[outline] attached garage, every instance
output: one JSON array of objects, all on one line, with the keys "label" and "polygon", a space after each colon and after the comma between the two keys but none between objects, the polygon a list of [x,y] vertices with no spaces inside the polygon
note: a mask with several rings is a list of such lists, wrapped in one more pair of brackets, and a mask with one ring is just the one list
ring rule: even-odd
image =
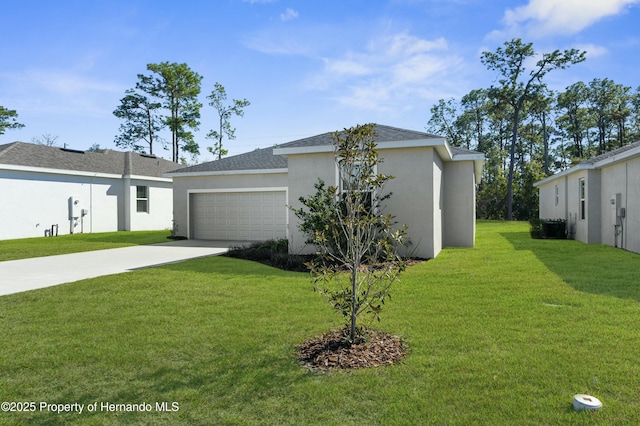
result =
[{"label": "attached garage", "polygon": [[189,198],[190,224],[190,238],[208,240],[259,241],[287,238],[287,223],[286,190],[269,190],[264,191],[229,192],[229,191],[191,193]]}]

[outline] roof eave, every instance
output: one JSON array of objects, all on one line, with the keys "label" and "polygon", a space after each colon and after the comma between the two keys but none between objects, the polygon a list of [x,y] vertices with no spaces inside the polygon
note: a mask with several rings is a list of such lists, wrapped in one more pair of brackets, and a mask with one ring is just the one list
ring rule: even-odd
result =
[{"label": "roof eave", "polygon": [[[376,146],[380,149],[406,148],[417,147],[442,147],[446,149],[446,155],[450,160],[452,157],[444,138],[426,138],[424,139],[418,139],[378,142]],[[333,144],[327,144],[323,145],[296,147],[281,148],[275,147],[273,149],[273,154],[286,156],[289,155],[301,154],[324,153],[333,152],[334,148]]]},{"label": "roof eave", "polygon": [[278,168],[274,169],[258,169],[236,170],[205,171],[197,172],[183,172],[173,173],[169,172],[164,174],[165,177],[202,177],[211,176],[234,175],[247,175],[270,174],[280,174],[289,172],[287,168]]},{"label": "roof eave", "polygon": [[588,163],[581,163],[577,165],[570,168],[557,173],[553,175],[543,179],[533,184],[534,187],[538,187],[546,184],[560,178],[579,171],[586,170],[591,170],[596,168],[596,166],[592,164]]}]

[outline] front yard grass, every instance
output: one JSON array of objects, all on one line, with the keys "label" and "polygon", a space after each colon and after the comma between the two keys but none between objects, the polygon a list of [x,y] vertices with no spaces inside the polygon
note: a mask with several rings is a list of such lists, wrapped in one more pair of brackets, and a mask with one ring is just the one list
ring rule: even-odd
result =
[{"label": "front yard grass", "polygon": [[[0,412],[0,424],[106,424],[316,424],[321,425],[424,424],[471,425],[640,424],[640,364],[637,359],[640,334],[640,256],[609,247],[584,245],[573,240],[531,240],[525,223],[480,222],[475,249],[445,249],[436,259],[410,267],[392,291],[393,299],[385,306],[380,327],[404,338],[410,351],[402,363],[389,367],[326,373],[311,372],[301,367],[294,354],[301,341],[340,326],[340,319],[322,297],[314,293],[308,274],[282,271],[256,263],[225,257],[207,258],[0,297],[0,327],[3,332],[0,353],[0,401],[85,404],[84,413]],[[577,392],[600,397],[604,407],[597,413],[574,412],[570,403]],[[152,403],[152,412],[116,412],[101,409],[101,403],[124,404]],[[156,412],[156,402],[175,402],[179,410],[172,412]],[[87,405],[97,402],[97,412],[87,412]]]},{"label": "front yard grass", "polygon": [[164,230],[162,231],[144,231],[97,233],[62,235],[55,237],[43,237],[0,241],[0,261],[15,260],[36,257],[106,249],[137,245],[141,245],[168,242],[170,231]]}]

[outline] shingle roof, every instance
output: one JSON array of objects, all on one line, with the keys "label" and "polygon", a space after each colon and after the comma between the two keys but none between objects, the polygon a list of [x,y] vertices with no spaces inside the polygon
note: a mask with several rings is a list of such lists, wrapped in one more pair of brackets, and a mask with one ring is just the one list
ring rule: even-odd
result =
[{"label": "shingle roof", "polygon": [[[427,133],[376,124],[374,126],[376,134],[376,142],[390,142],[395,141],[418,140],[437,138],[442,138],[439,136]],[[285,148],[304,147],[317,146],[332,145],[334,140],[333,136],[335,132],[329,132],[298,140],[277,146],[280,148]]]},{"label": "shingle roof", "polygon": [[[187,173],[210,172],[241,170],[258,170],[287,168],[288,164],[286,157],[273,154],[273,149],[321,146],[332,145],[334,132],[328,132],[322,134],[262,149],[221,159],[173,171],[172,173]],[[442,137],[432,134],[375,124],[376,142],[386,142],[410,140],[419,140]],[[463,150],[466,154],[471,151]]]},{"label": "shingle roof", "polygon": [[595,164],[601,161],[615,156],[638,147],[640,147],[640,141],[624,146],[615,150],[610,151],[595,157],[593,157],[583,162],[585,164]]},{"label": "shingle roof", "polygon": [[287,168],[288,163],[286,158],[273,154],[273,147],[259,149],[246,153],[228,157],[218,160],[208,162],[173,171],[172,173],[187,173],[210,172],[240,170],[254,170]]},{"label": "shingle roof", "polygon": [[93,152],[80,151],[21,142],[14,142],[8,144],[0,145],[0,164],[74,171],[124,175],[134,175],[156,177],[162,177],[164,173],[174,170],[183,166],[167,160],[137,153],[108,150]]}]

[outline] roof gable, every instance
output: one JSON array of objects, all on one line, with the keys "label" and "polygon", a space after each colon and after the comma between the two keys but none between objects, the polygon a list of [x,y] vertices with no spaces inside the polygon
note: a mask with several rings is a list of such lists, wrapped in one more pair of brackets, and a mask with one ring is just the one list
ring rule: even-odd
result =
[{"label": "roof gable", "polygon": [[164,173],[181,167],[181,165],[157,157],[137,153],[108,150],[93,152],[75,150],[41,145],[21,142],[15,142],[7,144],[0,145],[0,165],[18,166],[80,172],[99,173],[121,175],[132,175],[156,177],[162,177]]},{"label": "roof gable", "polygon": [[[374,128],[376,136],[376,143],[392,142],[397,141],[422,140],[427,139],[442,139],[442,137],[432,134],[382,125],[374,124]],[[335,132],[329,132],[298,140],[276,146],[279,148],[294,148],[303,147],[326,146],[332,146],[334,141],[334,136]],[[343,134],[343,131],[338,132]]]}]

